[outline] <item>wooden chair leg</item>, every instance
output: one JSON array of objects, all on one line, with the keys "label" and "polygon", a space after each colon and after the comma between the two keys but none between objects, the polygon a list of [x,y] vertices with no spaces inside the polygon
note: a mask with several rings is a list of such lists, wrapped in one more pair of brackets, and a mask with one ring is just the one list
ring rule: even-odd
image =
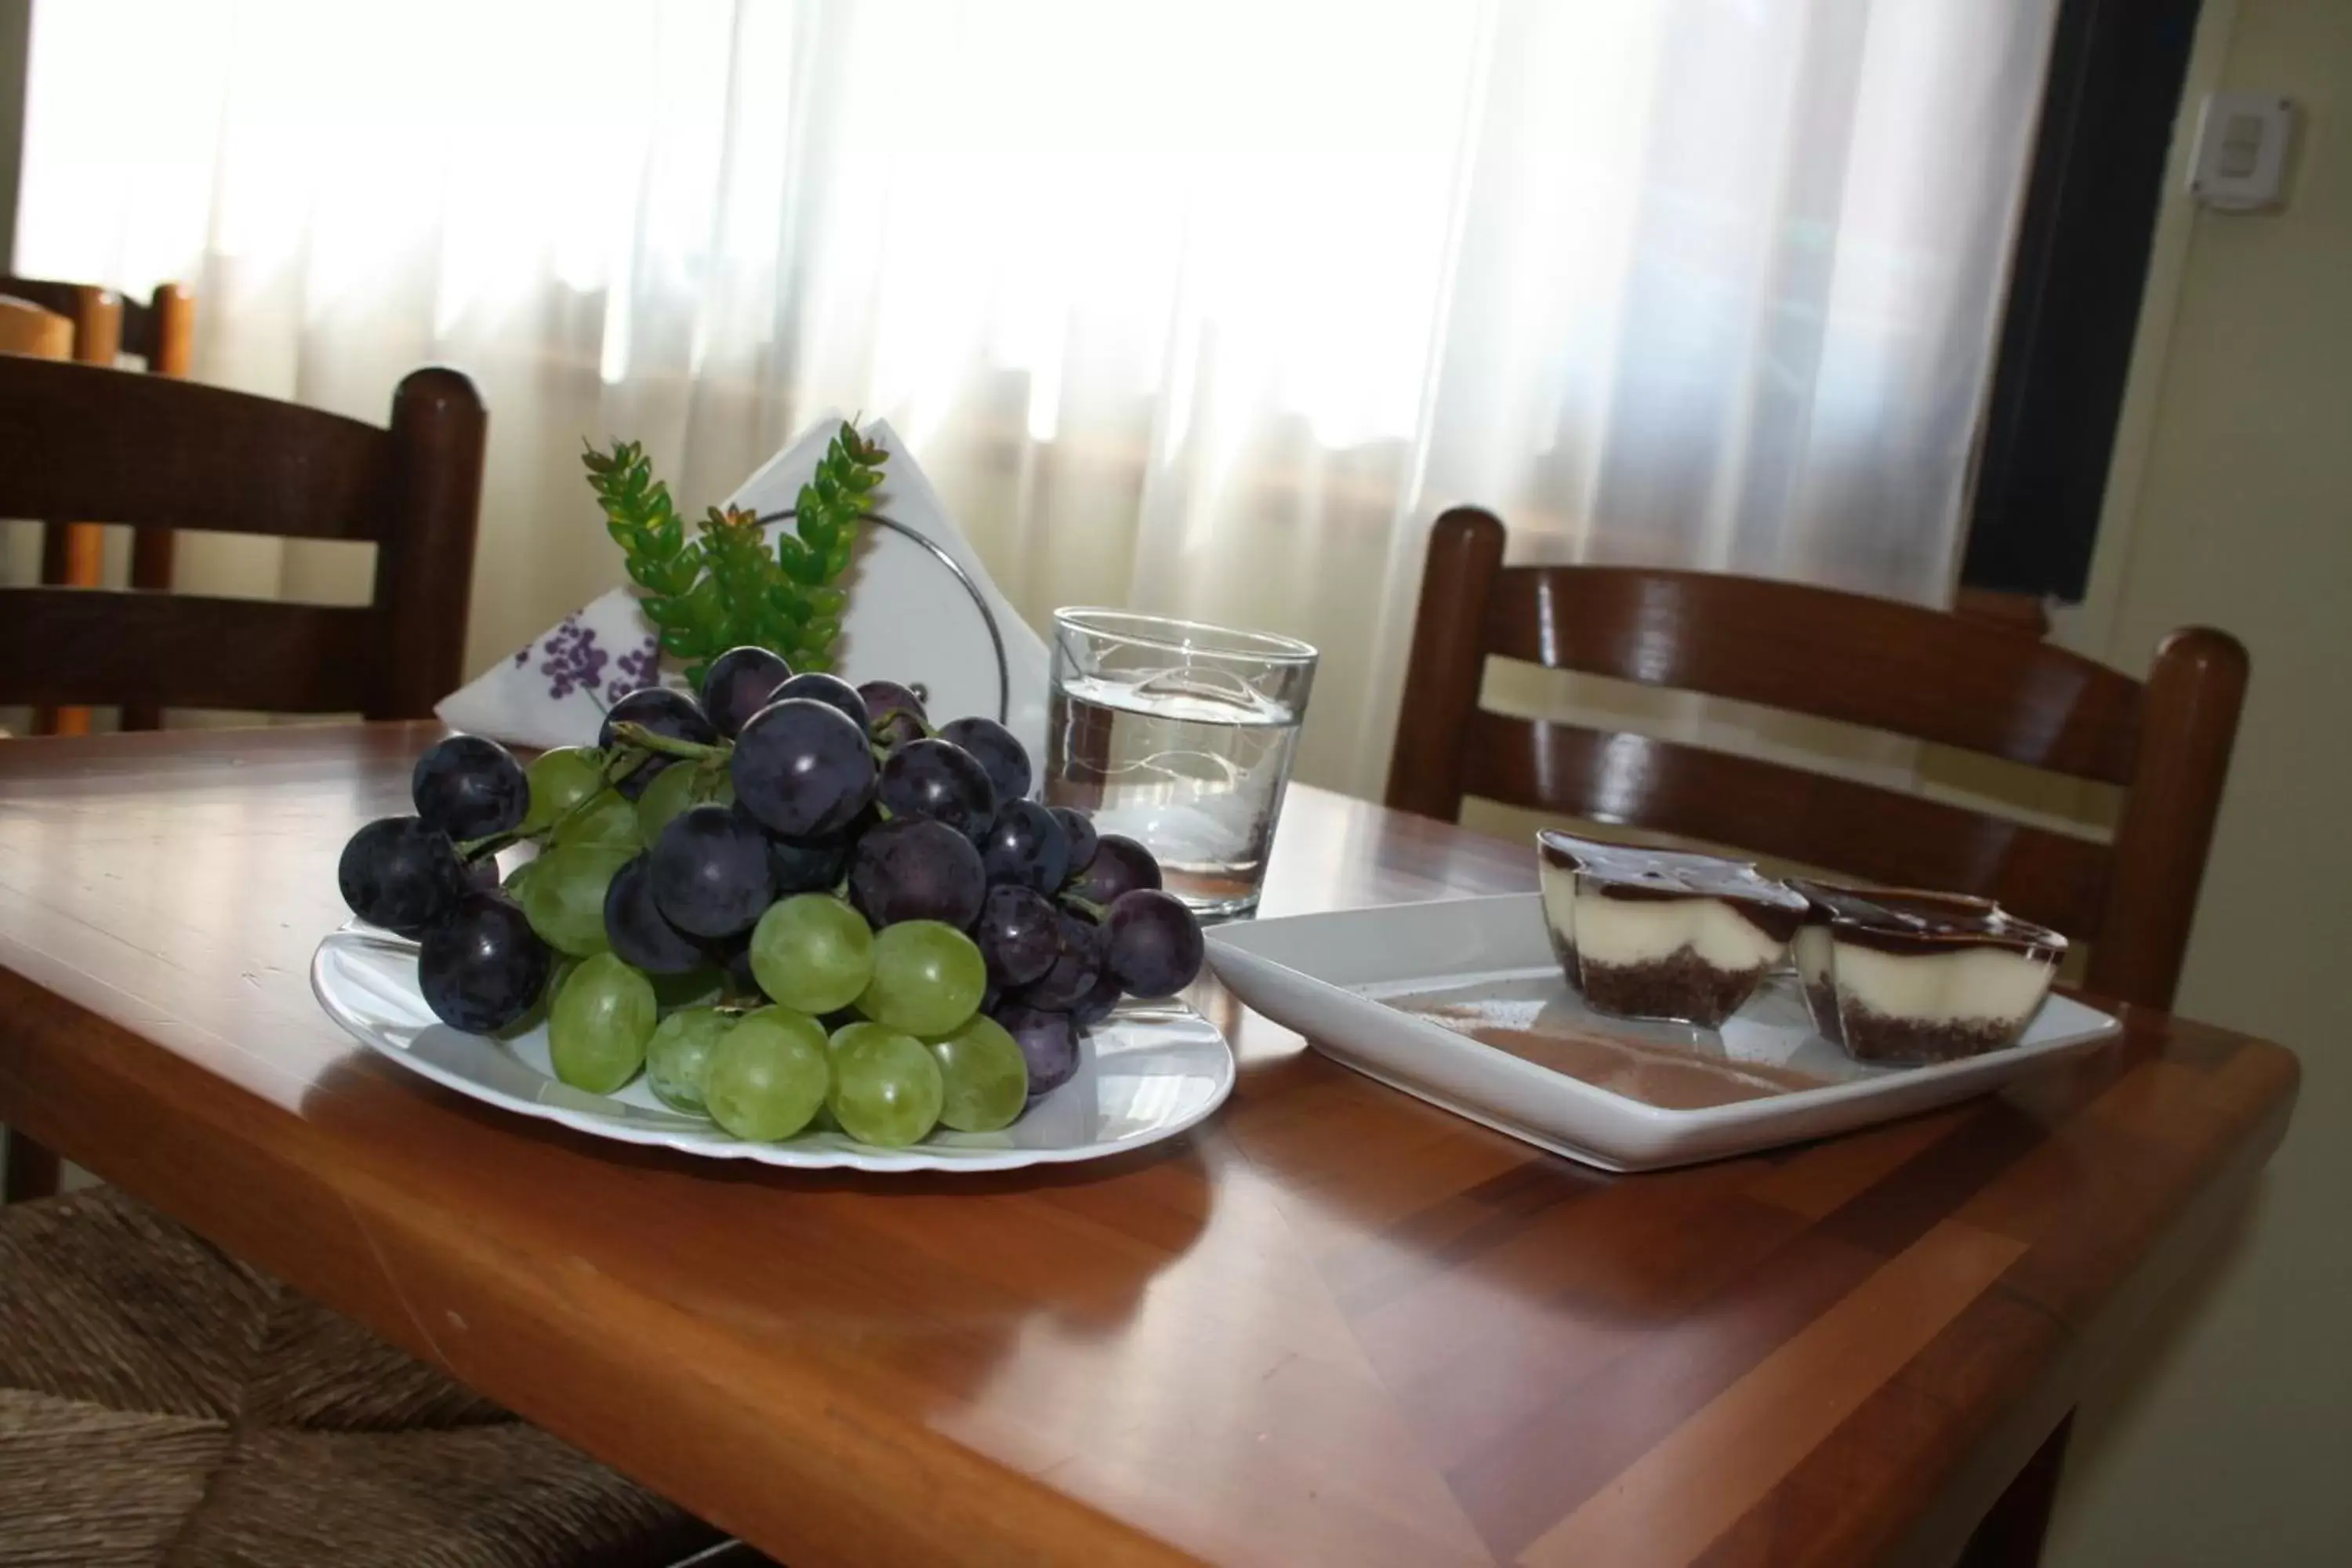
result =
[{"label": "wooden chair leg", "polygon": [[2074,1417],[2071,1411],[2027,1463],[1981,1521],[1958,1559],[1958,1568],[2034,1568],[2040,1560]]},{"label": "wooden chair leg", "polygon": [[11,1128],[6,1134],[5,1171],[0,1171],[0,1202],[14,1203],[55,1195],[59,1189],[60,1163],[58,1154]]}]

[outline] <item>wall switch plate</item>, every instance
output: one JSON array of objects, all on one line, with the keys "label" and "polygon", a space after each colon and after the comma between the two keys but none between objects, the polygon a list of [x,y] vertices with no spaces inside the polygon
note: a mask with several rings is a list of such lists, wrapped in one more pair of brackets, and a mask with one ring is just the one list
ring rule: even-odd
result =
[{"label": "wall switch plate", "polygon": [[2201,205],[2221,212],[2248,212],[2273,208],[2282,204],[2284,167],[2293,125],[2292,101],[2273,94],[2223,92],[2208,95],[2202,106],[2190,181],[2190,193]]}]

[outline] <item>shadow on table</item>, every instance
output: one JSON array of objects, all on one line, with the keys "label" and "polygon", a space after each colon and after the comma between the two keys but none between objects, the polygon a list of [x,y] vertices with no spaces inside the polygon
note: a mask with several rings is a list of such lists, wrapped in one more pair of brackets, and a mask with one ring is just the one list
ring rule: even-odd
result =
[{"label": "shadow on table", "polygon": [[[967,1173],[795,1170],[604,1139],[499,1110],[356,1050],[323,1073],[300,1103],[304,1120],[373,1155],[366,1163],[444,1215],[515,1235],[673,1294],[708,1297],[696,1310],[728,1314],[802,1300],[846,1321],[871,1306],[900,1331],[1009,1340],[1045,1313],[1059,1326],[1085,1335],[1114,1332],[1132,1316],[1154,1278],[1199,1243],[1215,1208],[1215,1185],[1196,1131],[1129,1153],[1082,1163]],[[954,1358],[959,1378],[983,1375],[998,1348],[971,1341]]]}]

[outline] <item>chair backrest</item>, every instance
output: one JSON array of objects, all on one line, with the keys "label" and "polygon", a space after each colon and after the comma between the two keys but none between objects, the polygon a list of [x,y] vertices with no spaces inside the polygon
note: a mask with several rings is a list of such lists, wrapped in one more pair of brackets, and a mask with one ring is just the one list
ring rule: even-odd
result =
[{"label": "chair backrest", "polygon": [[22,299],[70,320],[74,327],[73,358],[81,363],[111,366],[118,352],[143,357],[151,373],[184,378],[190,374],[194,359],[194,297],[183,284],[166,283],[157,287],[148,301],[128,300],[102,286],[0,274],[0,294]]},{"label": "chair backrest", "polygon": [[[194,354],[194,303],[193,292],[176,282],[159,285],[146,303],[127,300],[100,285],[0,275],[0,292],[30,300],[71,320],[72,358],[79,363],[112,367],[121,353],[142,357],[150,373],[184,378],[192,373]],[[92,524],[51,519],[44,527],[41,582],[54,585],[96,586],[103,580],[103,531]],[[132,531],[128,576],[134,588],[161,591],[171,588],[175,552],[171,530],[142,527]],[[35,732],[83,733],[90,728],[88,709],[37,710],[34,721]],[[131,705],[121,710],[122,729],[150,730],[161,727],[161,710],[149,705]]]},{"label": "chair backrest", "polygon": [[[2006,627],[1900,603],[1798,584],[1689,572],[1607,567],[1503,567],[1504,526],[1486,512],[1460,508],[1439,518],[1433,530],[1386,798],[1391,806],[1452,821],[1467,795],[1726,845],[1886,883],[1975,892],[2093,944],[2087,984],[2116,1000],[2168,1007],[2176,987],[2247,679],[2247,654],[2234,637],[2207,627],[2176,631],[2163,641],[2146,683]],[[1658,738],[1507,717],[1478,707],[1489,655],[1850,722],[2127,788],[2126,806],[2113,844],[2103,844],[1871,784]]]},{"label": "chair backrest", "polygon": [[47,310],[37,302],[20,297],[0,294],[0,353],[58,360],[70,357],[73,339],[73,321],[68,318]]},{"label": "chair backrest", "polygon": [[419,369],[398,385],[388,430],[299,405],[189,383],[90,366],[0,357],[0,517],[48,517],[301,538],[365,541],[377,544],[373,603],[359,608],[58,587],[0,589],[0,701],[222,708],[277,711],[360,711],[372,718],[420,718],[460,679],[488,416],[470,380],[450,368]]}]

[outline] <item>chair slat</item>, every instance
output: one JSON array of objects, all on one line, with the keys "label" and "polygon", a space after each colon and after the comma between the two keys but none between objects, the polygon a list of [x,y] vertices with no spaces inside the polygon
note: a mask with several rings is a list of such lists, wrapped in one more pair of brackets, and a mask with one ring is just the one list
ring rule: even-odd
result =
[{"label": "chair slat", "polygon": [[1629,825],[1819,866],[1870,881],[1929,887],[1991,897],[2016,914],[2088,938],[2100,929],[2109,851],[2099,844],[1860,782],[1633,733],[1607,734],[1575,726],[1527,721],[1480,710],[1471,720],[1465,786],[1468,794],[1612,824]]},{"label": "chair slat", "polygon": [[11,700],[41,704],[125,704],[299,712],[356,711],[371,706],[366,674],[377,663],[378,618],[371,609],[66,588],[0,588],[0,679]]},{"label": "chair slat", "polygon": [[289,537],[379,541],[388,528],[386,498],[393,493],[383,433],[359,421],[246,394],[80,365],[10,358],[0,362],[0,516],[163,525]]},{"label": "chair slat", "polygon": [[2121,784],[2133,776],[2139,710],[2138,683],[2104,666],[2004,627],[1895,602],[1804,585],[1675,570],[1580,567],[1513,569],[1498,574],[1487,602],[1486,650],[1543,665],[1759,703],[1961,747],[2061,773]]}]

